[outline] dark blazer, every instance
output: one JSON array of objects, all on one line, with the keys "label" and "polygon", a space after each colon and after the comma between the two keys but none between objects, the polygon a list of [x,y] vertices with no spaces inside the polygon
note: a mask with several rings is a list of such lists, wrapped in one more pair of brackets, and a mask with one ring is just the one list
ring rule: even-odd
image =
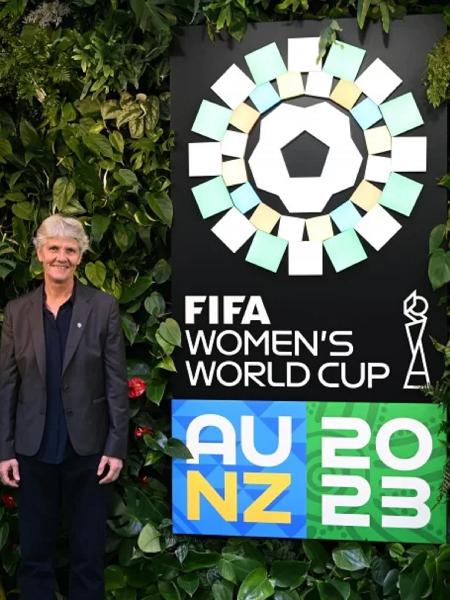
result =
[{"label": "dark blazer", "polygon": [[[62,376],[62,397],[69,436],[74,449],[79,455],[88,455],[100,452],[106,455],[121,458],[125,458],[128,433],[128,394],[124,345],[118,305],[114,298],[100,291],[83,285],[77,282],[77,286],[70,327],[66,345]],[[43,317],[43,285],[35,290],[9,303],[6,307],[0,349],[0,460],[14,458],[16,452],[28,456],[33,456],[38,452],[43,436],[47,403],[46,390],[46,356]]]}]

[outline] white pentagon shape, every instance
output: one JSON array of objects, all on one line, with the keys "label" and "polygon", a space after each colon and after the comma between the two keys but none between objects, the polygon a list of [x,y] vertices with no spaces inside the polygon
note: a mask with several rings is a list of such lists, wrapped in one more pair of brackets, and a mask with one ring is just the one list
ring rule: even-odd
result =
[{"label": "white pentagon shape", "polygon": [[[257,187],[265,191],[278,195],[290,213],[308,212],[312,213],[321,212],[333,194],[348,188],[354,185],[362,162],[362,157],[351,137],[350,119],[338,109],[325,102],[320,102],[312,106],[303,108],[288,104],[282,104],[261,120],[260,138],[249,160],[249,164]],[[330,148],[320,177],[290,177],[281,149],[305,131],[311,134]]]}]

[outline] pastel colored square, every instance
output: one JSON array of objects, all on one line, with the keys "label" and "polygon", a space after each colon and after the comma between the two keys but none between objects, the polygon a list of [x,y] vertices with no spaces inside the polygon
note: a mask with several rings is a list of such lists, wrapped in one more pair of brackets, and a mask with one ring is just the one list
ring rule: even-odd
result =
[{"label": "pastel colored square", "polygon": [[322,71],[319,72],[311,72],[308,74],[306,86],[306,95],[328,98],[330,94],[333,80],[333,76]]},{"label": "pastel colored square", "polygon": [[331,47],[324,65],[323,70],[337,78],[354,81],[357,76],[360,67],[365,55],[366,50],[340,41],[335,41]]},{"label": "pastel colored square", "polygon": [[353,229],[355,225],[362,217],[361,215],[355,207],[353,203],[349,200],[344,203],[332,211],[330,215],[333,221],[341,232],[349,229]]},{"label": "pastel colored square", "polygon": [[356,83],[366,96],[378,105],[382,103],[402,82],[401,78],[396,75],[384,62],[377,58],[357,79]]},{"label": "pastel colored square", "polygon": [[246,55],[245,58],[253,79],[257,85],[270,81],[287,70],[277,46],[275,42],[273,42],[256,50]]},{"label": "pastel colored square", "polygon": [[244,159],[236,159],[228,161],[222,163],[222,176],[224,181],[227,186],[232,186],[241,184],[247,181],[247,176],[245,163]]},{"label": "pastel colored square", "polygon": [[246,243],[255,232],[255,228],[242,213],[233,207],[220,219],[212,229],[213,233],[234,253]]},{"label": "pastel colored square", "polygon": [[329,238],[333,236],[333,232],[332,223],[329,215],[321,215],[321,216],[310,218],[306,220],[306,227],[309,241],[322,241]]},{"label": "pastel colored square", "polygon": [[368,154],[377,154],[387,152],[391,150],[392,143],[392,139],[389,131],[386,126],[381,126],[365,130],[364,129],[364,133]]},{"label": "pastel colored square", "polygon": [[322,59],[319,59],[320,47],[319,48],[320,38],[318,37],[303,37],[301,38],[288,38],[288,67],[289,71],[305,72],[318,71],[322,71]]},{"label": "pastel colored square", "polygon": [[299,217],[285,216],[281,216],[279,224],[278,232],[278,236],[288,241],[302,241],[304,228],[305,224],[305,219]]},{"label": "pastel colored square", "polygon": [[363,180],[360,183],[353,193],[351,197],[353,203],[367,211],[377,204],[381,195],[381,191],[379,188],[367,181]]},{"label": "pastel colored square", "polygon": [[396,172],[425,172],[427,168],[427,137],[407,137],[392,137],[392,170]]},{"label": "pastel colored square", "polygon": [[269,206],[261,202],[257,207],[249,221],[259,230],[269,233],[273,230],[280,218],[280,214]]},{"label": "pastel colored square", "polygon": [[370,181],[382,183],[386,182],[389,176],[392,171],[392,162],[390,158],[386,157],[382,157],[374,155],[369,155],[367,159],[366,168],[364,178],[365,180]]},{"label": "pastel colored square", "polygon": [[202,142],[198,143],[189,143],[188,146],[189,170],[189,177],[204,176],[216,176],[221,174],[222,165],[221,146],[220,142]]},{"label": "pastel colored square", "polygon": [[323,245],[321,241],[289,241],[288,264],[289,275],[296,276],[310,275],[315,276],[323,274]]},{"label": "pastel colored square", "polygon": [[367,129],[379,121],[382,117],[382,115],[378,105],[373,102],[370,98],[366,98],[361,102],[351,109],[351,113],[362,129]]},{"label": "pastel colored square", "polygon": [[229,208],[234,207],[229,193],[221,176],[209,180],[192,188],[192,192],[194,196],[203,218],[206,219]]},{"label": "pastel colored square", "polygon": [[201,104],[192,127],[192,131],[199,134],[217,141],[221,141],[225,135],[232,112],[231,110],[217,104],[204,100],[203,100]]},{"label": "pastel colored square", "polygon": [[370,210],[366,214],[355,227],[356,231],[370,244],[378,251],[401,229],[401,225],[381,206],[377,204]]},{"label": "pastel colored square", "polygon": [[260,199],[252,186],[248,181],[230,193],[233,202],[236,207],[242,214],[247,212],[256,206],[261,202]]},{"label": "pastel colored square", "polygon": [[339,272],[352,266],[366,259],[367,255],[354,229],[349,229],[329,239],[324,241],[324,246],[336,272]]},{"label": "pastel colored square", "polygon": [[336,86],[331,93],[330,98],[332,100],[344,108],[350,110],[354,105],[358,99],[361,94],[361,90],[354,84],[354,82],[342,79],[343,80],[339,80]]},{"label": "pastel colored square", "polygon": [[416,103],[413,94],[410,92],[386,102],[380,105],[380,109],[386,124],[390,132],[391,136],[399,135],[417,127],[423,124],[423,120]]},{"label": "pastel colored square", "polygon": [[242,102],[233,112],[229,121],[231,125],[232,125],[241,131],[248,134],[249,133],[260,116],[259,112],[247,104]]},{"label": "pastel colored square", "polygon": [[234,110],[245,100],[255,87],[255,84],[237,65],[233,64],[221,76],[211,87],[211,88],[230,108]]},{"label": "pastel colored square", "polygon": [[302,76],[299,72],[287,72],[277,77],[278,92],[281,99],[287,99],[300,96],[305,93]]},{"label": "pastel colored square", "polygon": [[268,110],[281,101],[279,97],[271,83],[267,82],[256,87],[250,95],[250,98],[259,112],[262,113]]},{"label": "pastel colored square", "polygon": [[397,173],[391,173],[380,198],[379,203],[384,206],[406,216],[410,216],[423,187],[422,184]]},{"label": "pastel colored square", "polygon": [[254,236],[249,250],[246,257],[246,261],[266,269],[275,273],[278,269],[286,249],[288,242],[278,237],[272,235],[264,231],[257,231]]},{"label": "pastel colored square", "polygon": [[227,130],[223,139],[221,143],[221,152],[223,155],[236,157],[237,158],[243,158],[245,154],[246,147],[248,139],[248,135],[244,133],[231,130]]}]

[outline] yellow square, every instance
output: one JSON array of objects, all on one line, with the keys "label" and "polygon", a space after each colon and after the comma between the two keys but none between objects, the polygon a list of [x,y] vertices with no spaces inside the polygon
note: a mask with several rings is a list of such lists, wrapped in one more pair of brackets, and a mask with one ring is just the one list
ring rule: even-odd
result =
[{"label": "yellow square", "polygon": [[247,182],[247,175],[246,171],[245,162],[243,159],[236,159],[234,160],[230,160],[222,163],[222,176],[225,182],[226,186],[230,186],[237,185]]},{"label": "yellow square", "polygon": [[390,134],[388,128],[385,126],[380,126],[374,128],[368,129],[364,131],[368,154],[376,154],[386,152],[391,150],[392,143]]},{"label": "yellow square", "polygon": [[273,230],[281,215],[276,211],[264,203],[260,203],[250,218],[250,222],[259,230],[269,233]]},{"label": "yellow square", "polygon": [[363,180],[358,186],[351,197],[353,203],[367,211],[369,211],[378,201],[381,195],[382,191],[377,187],[371,183],[365,180]]},{"label": "yellow square", "polygon": [[332,100],[346,109],[349,110],[354,106],[357,100],[362,93],[360,89],[356,86],[354,82],[340,79],[330,96],[331,101]]},{"label": "yellow square", "polygon": [[235,109],[231,116],[230,123],[238,129],[245,133],[249,133],[256,122],[260,116],[260,113],[246,103],[242,103]]},{"label": "yellow square", "polygon": [[296,72],[287,72],[277,77],[276,79],[279,93],[281,99],[286,99],[296,97],[305,94],[304,87],[302,77],[300,73]]},{"label": "yellow square", "polygon": [[333,230],[331,220],[327,214],[322,216],[314,217],[306,220],[306,225],[308,237],[309,241],[322,241],[327,239],[333,237]]}]

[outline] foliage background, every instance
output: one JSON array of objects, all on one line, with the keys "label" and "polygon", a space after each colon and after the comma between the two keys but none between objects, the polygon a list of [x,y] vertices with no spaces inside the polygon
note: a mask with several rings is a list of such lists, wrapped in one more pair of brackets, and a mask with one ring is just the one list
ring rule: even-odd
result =
[{"label": "foliage background", "polygon": [[[106,583],[108,600],[233,600],[274,600],[445,599],[450,593],[450,546],[352,543],[177,537],[171,535],[169,482],[171,456],[183,456],[184,448],[169,436],[168,376],[176,369],[170,355],[180,342],[180,329],[170,315],[170,255],[168,234],[173,220],[170,193],[170,151],[175,140],[169,124],[169,45],[178,25],[205,24],[211,38],[217,35],[242,39],[248,22],[255,21],[354,16],[362,29],[368,20],[378,21],[388,35],[390,20],[411,13],[441,12],[446,20],[450,18],[450,4],[413,0],[95,0],[50,1],[0,0],[0,279],[0,306],[34,286],[41,270],[32,255],[31,235],[44,216],[56,211],[81,217],[91,237],[91,248],[78,274],[81,280],[114,295],[121,304],[123,329],[128,342],[129,376],[143,378],[147,389],[131,386],[137,397],[131,400],[130,455],[117,489],[114,509],[108,524]],[[15,500],[10,490],[2,489],[0,512],[0,600],[17,597],[15,574],[19,556]],[[447,34],[430,55],[426,82],[429,100],[436,107],[449,99],[450,39]],[[448,224],[437,224],[430,236],[430,280],[435,289],[450,281],[450,254],[447,248]],[[444,378],[428,393],[433,399],[448,402],[450,345],[435,343],[446,359]],[[67,574],[66,537],[63,530],[58,558],[58,599],[65,598]],[[339,27],[334,23],[323,31],[323,48],[333,40]],[[450,187],[450,175],[442,174],[441,184]]]}]

